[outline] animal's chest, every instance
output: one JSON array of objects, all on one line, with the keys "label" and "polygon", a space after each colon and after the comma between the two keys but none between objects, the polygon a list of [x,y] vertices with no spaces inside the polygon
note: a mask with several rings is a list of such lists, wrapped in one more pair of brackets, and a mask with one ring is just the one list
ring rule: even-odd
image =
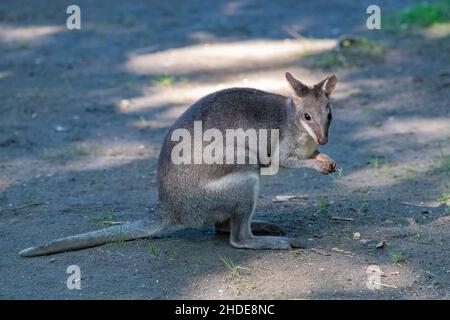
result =
[{"label": "animal's chest", "polygon": [[299,157],[303,159],[307,159],[311,157],[317,149],[318,148],[318,144],[314,141],[314,139],[307,134],[303,133],[298,136],[297,140],[296,149],[296,153]]}]

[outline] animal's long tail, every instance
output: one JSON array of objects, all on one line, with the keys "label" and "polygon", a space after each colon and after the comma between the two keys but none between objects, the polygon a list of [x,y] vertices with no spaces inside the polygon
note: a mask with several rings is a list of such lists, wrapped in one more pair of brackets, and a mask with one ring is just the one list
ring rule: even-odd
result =
[{"label": "animal's long tail", "polygon": [[137,221],[109,227],[104,229],[93,231],[54,240],[40,246],[27,248],[19,252],[19,255],[26,257],[45,255],[61,252],[75,250],[102,245],[108,242],[120,241],[124,241],[157,236],[169,227],[169,223],[165,221],[137,220]]}]

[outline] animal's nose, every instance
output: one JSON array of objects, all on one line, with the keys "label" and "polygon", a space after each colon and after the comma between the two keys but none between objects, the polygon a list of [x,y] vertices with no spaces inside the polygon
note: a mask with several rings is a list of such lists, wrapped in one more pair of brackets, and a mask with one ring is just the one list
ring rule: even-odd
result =
[{"label": "animal's nose", "polygon": [[321,145],[325,145],[327,143],[328,139],[327,137],[322,137],[318,139],[319,144]]}]

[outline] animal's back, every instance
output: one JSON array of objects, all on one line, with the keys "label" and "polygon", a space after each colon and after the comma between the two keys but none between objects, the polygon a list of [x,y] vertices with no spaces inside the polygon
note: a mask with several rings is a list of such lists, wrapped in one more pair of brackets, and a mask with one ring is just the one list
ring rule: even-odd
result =
[{"label": "animal's back", "polygon": [[203,129],[214,128],[220,129],[240,128],[244,129],[256,125],[262,127],[265,125],[273,125],[275,119],[284,120],[284,103],[287,97],[255,89],[247,88],[232,88],[219,91],[206,96],[195,103],[175,122],[172,128],[184,128],[191,129],[193,121],[203,121]]},{"label": "animal's back", "polygon": [[[191,106],[174,124],[166,135],[161,151],[158,167],[158,182],[160,203],[177,219],[183,219],[187,212],[195,211],[195,206],[204,207],[204,201],[208,201],[204,188],[205,183],[237,171],[252,171],[256,173],[259,169],[259,165],[245,164],[241,165],[215,164],[210,165],[200,164],[173,164],[171,157],[172,149],[179,141],[171,141],[172,131],[181,128],[189,130],[193,139],[194,135],[194,121],[201,121],[203,131],[214,128],[220,130],[225,138],[226,129],[282,129],[286,116],[286,97],[251,88],[232,88],[213,93],[201,99]],[[192,216],[188,219],[195,220]],[[199,216],[199,221],[204,220]]]}]

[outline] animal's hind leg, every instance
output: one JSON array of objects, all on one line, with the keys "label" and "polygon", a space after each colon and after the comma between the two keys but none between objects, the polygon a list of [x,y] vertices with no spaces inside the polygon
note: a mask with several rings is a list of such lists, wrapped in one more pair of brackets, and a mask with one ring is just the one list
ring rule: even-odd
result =
[{"label": "animal's hind leg", "polygon": [[251,229],[251,219],[253,215],[259,191],[259,177],[257,173],[251,172],[246,173],[242,172],[238,172],[223,177],[211,183],[208,188],[218,190],[224,196],[220,200],[228,203],[228,210],[232,210],[230,220],[230,244],[236,248],[259,249],[288,249],[298,247],[302,247],[298,240],[284,237],[262,236],[254,236]]},{"label": "animal's hind leg", "polygon": [[284,237],[266,236],[254,236],[251,231],[251,229],[248,233],[245,220],[247,219],[247,213],[242,212],[234,215],[231,219],[230,242],[231,245],[236,248],[247,249],[280,249],[303,248],[303,246],[299,240],[291,238]]},{"label": "animal's hind leg", "polygon": [[[285,233],[279,225],[272,223],[257,220],[253,220],[251,223],[251,230],[254,235],[284,235]],[[219,233],[230,233],[230,220],[226,220],[226,221],[215,224],[215,231]]]}]

